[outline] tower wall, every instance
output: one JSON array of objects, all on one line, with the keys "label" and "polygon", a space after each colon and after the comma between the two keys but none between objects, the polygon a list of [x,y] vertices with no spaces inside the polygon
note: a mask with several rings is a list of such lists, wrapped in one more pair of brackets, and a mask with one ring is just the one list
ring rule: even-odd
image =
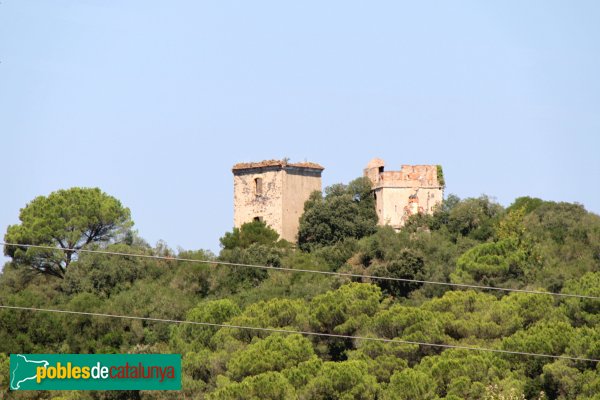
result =
[{"label": "tower wall", "polygon": [[[256,168],[258,169],[242,170],[234,174],[234,226],[239,228],[244,223],[251,222],[256,218],[262,220],[281,235],[282,231],[282,215],[283,187],[284,173],[282,169],[272,168]],[[256,179],[262,179],[262,194],[256,194]]]},{"label": "tower wall", "polygon": [[282,237],[291,242],[296,242],[299,225],[299,220],[304,211],[304,204],[312,192],[322,190],[321,171],[289,167],[285,169],[283,192]]},{"label": "tower wall", "polygon": [[403,165],[399,171],[385,171],[383,159],[373,159],[364,171],[364,176],[368,177],[371,181],[374,195],[376,199],[376,209],[380,225],[389,225],[396,229],[401,228],[411,215],[419,213],[432,214],[435,206],[443,202],[443,187],[440,183],[437,174],[438,169],[437,165]]},{"label": "tower wall", "polygon": [[273,160],[268,160],[255,163],[243,163],[237,164],[233,167],[234,181],[234,226],[239,228],[245,223],[258,219],[263,221],[278,233],[280,237],[291,242],[296,242],[299,225],[299,221],[304,209],[304,204],[314,190],[321,191],[321,173],[323,169],[320,165],[312,163],[302,163],[290,164],[285,161]]}]

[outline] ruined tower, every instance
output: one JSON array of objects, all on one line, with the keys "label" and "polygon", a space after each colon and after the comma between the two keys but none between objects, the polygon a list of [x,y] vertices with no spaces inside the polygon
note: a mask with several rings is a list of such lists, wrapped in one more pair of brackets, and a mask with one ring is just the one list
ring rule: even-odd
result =
[{"label": "ruined tower", "polygon": [[385,171],[385,162],[377,158],[370,161],[363,174],[371,180],[373,194],[375,198],[377,213],[380,225],[389,225],[396,229],[401,228],[410,216],[417,213],[432,214],[435,206],[442,203],[444,184],[441,166],[435,165],[402,165],[400,171]]},{"label": "ruined tower", "polygon": [[305,202],[313,191],[321,191],[321,174],[324,168],[318,164],[309,162],[299,163],[289,163],[285,160],[267,160],[262,162],[239,163],[233,166],[232,170],[234,177],[234,226],[239,228],[242,224],[256,220],[262,221],[279,233],[280,237],[291,242],[296,242],[300,218],[303,213]]}]

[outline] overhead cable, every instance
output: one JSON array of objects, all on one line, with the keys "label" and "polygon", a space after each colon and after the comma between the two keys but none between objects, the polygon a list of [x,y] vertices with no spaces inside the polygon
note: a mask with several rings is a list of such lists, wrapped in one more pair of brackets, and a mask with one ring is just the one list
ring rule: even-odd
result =
[{"label": "overhead cable", "polygon": [[451,349],[455,349],[473,351],[498,353],[503,354],[558,359],[564,359],[573,361],[594,362],[600,362],[600,359],[570,356],[518,351],[449,344],[432,343],[399,339],[394,339],[337,334],[295,330],[278,328],[257,327],[219,323],[192,321],[147,317],[124,315],[89,312],[17,306],[0,305],[0,309],[4,309],[56,313],[111,318],[167,323],[184,324],[225,328],[251,330],[274,333],[295,334],[310,336],[357,340],[424,346]]},{"label": "overhead cable", "polygon": [[569,298],[574,298],[600,300],[600,296],[587,295],[568,293],[549,292],[538,290],[520,289],[459,283],[424,280],[406,278],[383,276],[366,275],[354,273],[327,271],[272,266],[229,262],[213,260],[201,260],[167,256],[140,254],[101,250],[62,248],[51,246],[24,244],[0,242],[0,245],[63,251],[133,257],[195,263],[208,264],[217,266],[220,265],[280,271],[309,273],[325,275],[376,280],[394,281],[453,287],[466,289],[487,290],[506,292],[513,292]]}]

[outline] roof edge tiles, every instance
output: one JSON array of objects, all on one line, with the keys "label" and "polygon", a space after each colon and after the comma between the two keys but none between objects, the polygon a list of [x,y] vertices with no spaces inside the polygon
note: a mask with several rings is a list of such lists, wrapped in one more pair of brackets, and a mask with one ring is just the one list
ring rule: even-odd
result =
[{"label": "roof edge tiles", "polygon": [[251,169],[269,167],[278,167],[282,168],[287,167],[303,168],[312,169],[324,170],[324,167],[319,164],[311,162],[289,163],[284,160],[265,160],[258,162],[238,163],[233,166],[232,171],[247,169]]}]

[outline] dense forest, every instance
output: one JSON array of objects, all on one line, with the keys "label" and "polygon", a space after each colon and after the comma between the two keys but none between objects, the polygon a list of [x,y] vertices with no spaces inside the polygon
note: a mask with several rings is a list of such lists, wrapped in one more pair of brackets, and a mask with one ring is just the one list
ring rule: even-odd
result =
[{"label": "dense forest", "polygon": [[[98,189],[71,188],[34,199],[20,211],[20,222],[7,228],[4,242],[51,246],[47,248],[4,245],[4,253],[10,258],[0,274],[0,304],[74,311],[105,313],[358,337],[338,337],[7,309],[0,309],[0,397],[20,399],[45,398],[79,399],[600,399],[600,368],[598,362],[573,358],[600,359],[600,300],[593,297],[600,296],[600,217],[578,205],[521,196],[506,208],[487,197],[461,199],[450,194],[432,215],[414,215],[400,232],[378,225],[368,182],[361,178],[346,184],[334,185],[307,200],[296,244],[279,240],[277,233],[257,220],[223,234],[219,255],[203,250],[172,250],[166,243],[148,244],[135,229],[128,209],[118,200]],[[9,353],[177,353],[182,355],[182,392],[12,392],[8,391]],[[590,296],[586,298],[430,284],[423,280]],[[434,346],[450,345],[562,356],[557,358]],[[93,253],[83,250],[98,250],[158,257],[142,257]],[[251,268],[230,263],[268,266],[272,269]],[[309,271],[336,272],[341,274],[322,274]],[[377,279],[389,276],[406,280]],[[433,344],[409,344],[405,341]]]}]

